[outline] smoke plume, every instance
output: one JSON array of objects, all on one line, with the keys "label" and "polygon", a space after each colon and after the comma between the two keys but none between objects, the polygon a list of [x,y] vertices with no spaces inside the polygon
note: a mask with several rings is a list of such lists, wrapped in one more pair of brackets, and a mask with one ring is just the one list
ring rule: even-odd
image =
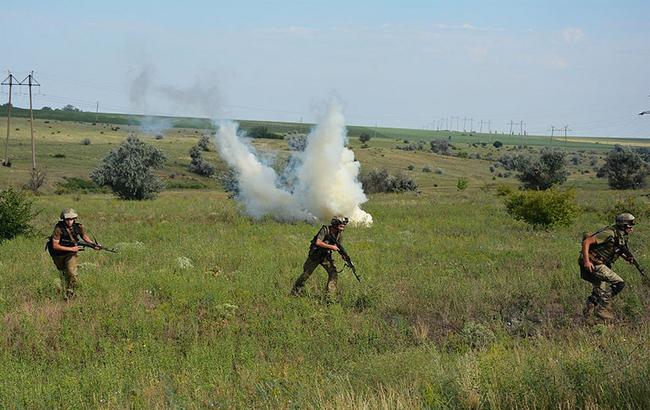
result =
[{"label": "smoke plume", "polygon": [[244,206],[248,214],[256,218],[268,215],[282,221],[327,221],[334,215],[348,216],[351,222],[368,226],[372,224],[372,216],[359,208],[367,199],[357,178],[360,167],[359,162],[354,160],[354,153],[345,146],[347,135],[341,107],[335,102],[331,102],[326,113],[308,136],[304,152],[292,152],[288,165],[280,177],[270,165],[264,163],[249,142],[239,134],[237,124],[230,122],[217,123],[217,131],[215,141],[221,157],[238,175],[239,191],[237,198]]}]

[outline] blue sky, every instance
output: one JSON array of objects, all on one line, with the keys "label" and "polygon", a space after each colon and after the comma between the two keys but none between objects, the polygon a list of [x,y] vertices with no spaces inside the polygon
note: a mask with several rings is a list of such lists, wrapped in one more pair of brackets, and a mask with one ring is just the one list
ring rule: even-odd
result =
[{"label": "blue sky", "polygon": [[[101,111],[313,122],[325,101],[335,95],[344,103],[347,122],[357,124],[435,129],[448,123],[451,116],[461,129],[509,131],[509,121],[523,121],[529,134],[550,134],[550,126],[571,128],[570,135],[590,135],[650,137],[650,116],[636,115],[650,107],[650,1],[495,1],[491,2],[449,1],[246,1],[118,1],[106,2],[5,0],[0,18],[0,69],[13,71],[21,80],[31,69],[42,86],[35,105],[59,107],[67,103],[92,112],[98,100]],[[25,94],[13,96],[18,106],[27,104]],[[0,101],[7,99],[5,86]]]}]

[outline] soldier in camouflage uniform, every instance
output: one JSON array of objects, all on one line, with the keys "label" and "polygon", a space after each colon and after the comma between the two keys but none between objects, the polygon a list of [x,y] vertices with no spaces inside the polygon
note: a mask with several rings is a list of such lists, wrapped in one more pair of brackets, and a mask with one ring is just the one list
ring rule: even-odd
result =
[{"label": "soldier in camouflage uniform", "polygon": [[76,244],[80,238],[87,242],[93,242],[86,233],[82,224],[77,222],[78,215],[75,210],[71,208],[67,208],[62,211],[60,215],[60,221],[56,223],[53,233],[47,244],[47,248],[54,263],[60,273],[62,285],[62,291],[64,299],[67,300],[73,297],[77,283],[77,271],[78,259],[77,252],[84,249]]},{"label": "soldier in camouflage uniform", "polygon": [[336,294],[337,286],[338,272],[332,257],[332,251],[340,251],[336,243],[340,243],[342,234],[345,229],[348,222],[348,218],[340,217],[334,217],[331,221],[329,226],[323,225],[311,242],[307,259],[303,266],[303,272],[294,283],[291,293],[293,295],[301,295],[306,282],[316,268],[320,265],[328,272],[328,278],[326,286],[326,295],[329,301]]},{"label": "soldier in camouflage uniform", "polygon": [[592,284],[592,293],[587,299],[583,313],[586,319],[593,313],[598,317],[606,321],[613,320],[614,316],[610,309],[610,300],[623,290],[625,283],[622,278],[611,269],[614,261],[620,256],[631,262],[623,252],[627,245],[628,236],[632,231],[635,224],[635,217],[629,213],[624,213],[616,216],[615,225],[605,227],[593,234],[585,235],[579,260],[581,278]]}]

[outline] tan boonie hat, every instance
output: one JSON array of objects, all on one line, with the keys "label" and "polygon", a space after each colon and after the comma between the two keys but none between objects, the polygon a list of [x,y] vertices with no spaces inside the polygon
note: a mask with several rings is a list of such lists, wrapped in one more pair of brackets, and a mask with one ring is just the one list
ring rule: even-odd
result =
[{"label": "tan boonie hat", "polygon": [[77,218],[78,216],[77,212],[74,209],[70,208],[65,208],[67,209],[62,210],[60,217],[62,219],[70,219]]}]

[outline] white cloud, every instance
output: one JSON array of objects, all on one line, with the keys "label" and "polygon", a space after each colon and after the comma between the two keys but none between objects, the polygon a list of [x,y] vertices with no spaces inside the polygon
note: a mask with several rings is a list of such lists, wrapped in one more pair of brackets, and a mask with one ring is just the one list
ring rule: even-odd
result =
[{"label": "white cloud", "polygon": [[562,38],[565,42],[571,44],[575,44],[581,42],[584,37],[584,33],[582,29],[578,28],[566,28],[561,31]]}]

